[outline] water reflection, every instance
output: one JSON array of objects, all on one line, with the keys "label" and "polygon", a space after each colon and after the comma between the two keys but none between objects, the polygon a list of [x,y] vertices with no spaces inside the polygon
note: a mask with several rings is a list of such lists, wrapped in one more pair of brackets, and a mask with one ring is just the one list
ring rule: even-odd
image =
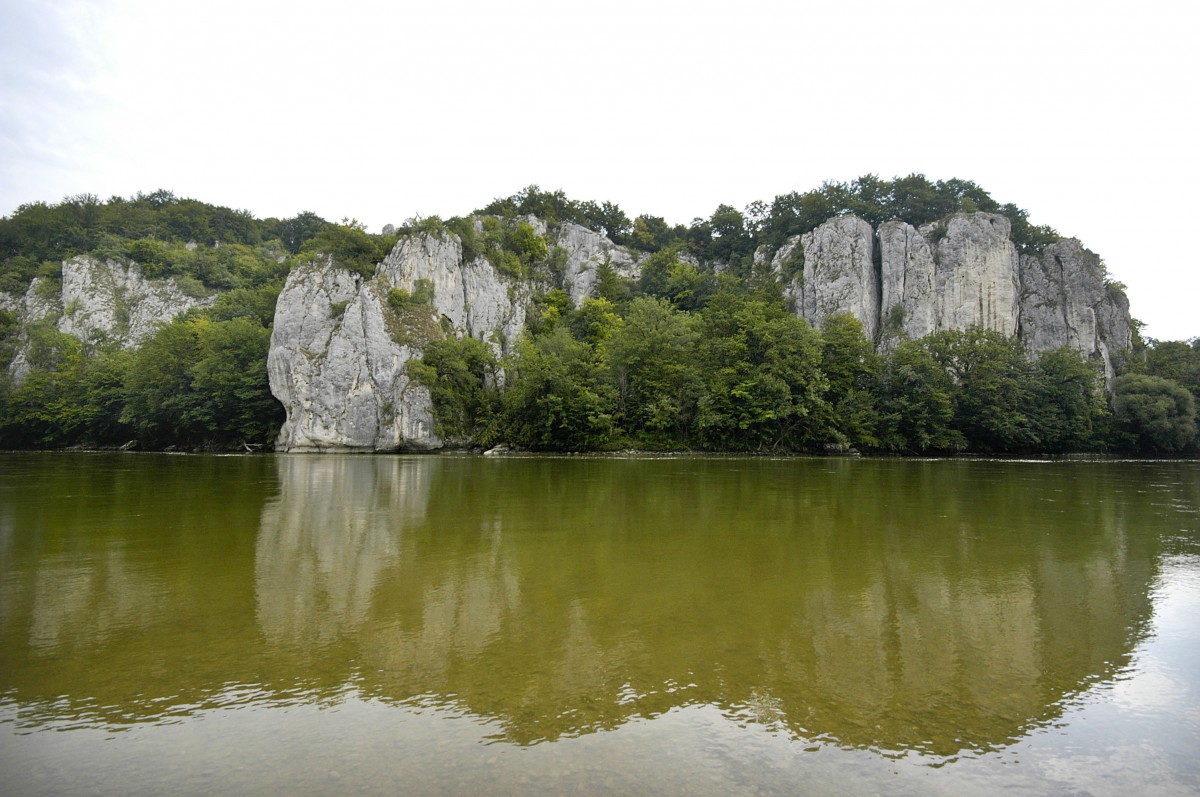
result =
[{"label": "water reflection", "polygon": [[264,510],[257,545],[255,584],[260,625],[269,641],[322,646],[358,627],[367,615],[379,574],[395,564],[403,528],[423,520],[434,459],[419,468],[395,458],[283,457],[277,461],[281,492]]},{"label": "water reflection", "polygon": [[[673,461],[416,459],[330,463],[305,457],[280,463],[286,516],[267,510],[258,548],[259,605],[327,606],[304,615],[319,628],[294,623],[292,614],[259,612],[266,638],[312,648],[336,634],[353,642],[326,657],[337,658],[366,693],[390,700],[439,699],[500,724],[505,739],[524,744],[597,730],[695,703],[720,706],[729,716],[779,727],[796,736],[888,750],[915,749],[943,755],[1002,744],[1059,713],[1061,698],[1121,667],[1148,618],[1155,555],[1154,538],[1126,533],[1126,507],[1104,500],[1105,485],[1077,467],[1019,468],[997,463],[885,463],[837,461]],[[291,541],[314,539],[304,546],[337,563],[314,583]],[[332,594],[362,597],[350,611],[333,611]],[[352,503],[345,502],[346,478],[362,488]],[[350,516],[397,519],[356,524]]]},{"label": "water reflection", "polygon": [[474,717],[492,738],[523,745],[585,734],[700,707],[816,744],[949,756],[1005,744],[1061,716],[1067,698],[1120,673],[1147,627],[1160,552],[1196,505],[1195,482],[1168,465],[820,460],[513,458],[282,456],[233,460],[190,458],[34,461],[0,466],[0,517],[5,528],[0,595],[0,695],[27,728],[171,721],[215,707],[285,702],[338,704],[350,691],[364,700],[444,709]]}]

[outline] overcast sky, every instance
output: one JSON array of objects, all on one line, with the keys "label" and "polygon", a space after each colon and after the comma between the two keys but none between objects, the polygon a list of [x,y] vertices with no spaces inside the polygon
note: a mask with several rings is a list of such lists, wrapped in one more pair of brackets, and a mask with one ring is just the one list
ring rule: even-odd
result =
[{"label": "overcast sky", "polygon": [[1200,278],[1193,198],[1200,185],[1198,6],[1178,0],[978,3],[956,0],[786,2],[613,0],[589,3],[552,0],[321,3],[251,0],[0,0],[0,213],[86,191],[104,198],[164,188],[189,197],[282,218],[309,209],[328,219],[357,218],[374,231],[418,214],[459,215],[534,183],[576,198],[615,201],[631,217],[648,212],[684,224],[724,203],[736,206],[867,174],[969,179],[1102,255],[1113,277],[1128,285],[1133,311],[1151,337],[1176,340],[1200,335]]}]

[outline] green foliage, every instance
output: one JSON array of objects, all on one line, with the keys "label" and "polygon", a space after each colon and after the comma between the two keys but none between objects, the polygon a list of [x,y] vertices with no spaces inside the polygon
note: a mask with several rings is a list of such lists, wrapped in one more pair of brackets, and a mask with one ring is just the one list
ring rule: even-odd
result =
[{"label": "green foliage", "polygon": [[274,318],[276,301],[283,286],[282,279],[276,279],[253,287],[239,287],[219,294],[215,302],[206,313],[214,321],[226,321],[243,317],[252,319],[265,328],[270,328]]},{"label": "green foliage", "polygon": [[932,182],[919,173],[883,181],[875,175],[866,175],[848,183],[827,183],[812,191],[777,195],[760,227],[757,243],[767,245],[770,250],[778,249],[788,237],[809,232],[833,216],[855,214],[877,227],[888,220],[899,219],[918,227],[944,218],[958,212],[993,212],[1007,216],[1012,223],[1012,237],[1020,252],[1038,253],[1046,245],[1060,239],[1050,227],[1030,225],[1025,211],[1010,203],[1001,205],[979,186],[971,181],[955,179]]},{"label": "green foliage", "polygon": [[495,269],[513,279],[522,279],[537,275],[549,278],[552,282],[561,287],[567,253],[556,247],[552,253],[546,240],[526,220],[487,216],[481,219],[459,218],[451,219],[446,227],[459,237],[463,250],[463,260],[469,262],[479,257],[485,257]]},{"label": "green foliage", "polygon": [[969,441],[972,450],[987,452],[1011,452],[1035,450],[1039,442],[1035,423],[1029,412],[1032,405],[1033,366],[1028,359],[1020,342],[994,331],[973,327],[965,331],[949,330],[933,333],[922,340],[934,359],[955,382],[953,426]]},{"label": "green foliage", "polygon": [[555,289],[534,298],[526,319],[526,325],[531,335],[536,336],[544,335],[554,329],[573,313],[573,304],[569,295],[561,289]]},{"label": "green foliage", "polygon": [[602,374],[601,362],[594,349],[572,337],[566,328],[560,325],[540,337],[522,339],[517,346],[516,356],[508,369],[508,383],[502,399],[507,437],[514,444],[528,449],[562,451],[589,450],[603,447],[612,434],[611,398]]},{"label": "green foliage", "polygon": [[616,326],[604,345],[605,358],[616,399],[615,413],[618,424],[630,435],[651,446],[662,446],[684,442],[693,436],[697,408],[705,384],[695,355],[699,337],[699,320],[695,315],[681,312],[665,300],[642,296],[630,303],[622,323]]},{"label": "green foliage", "polygon": [[1113,407],[1119,437],[1118,445],[1141,453],[1152,454],[1179,454],[1194,445],[1197,435],[1195,400],[1190,392],[1171,380],[1144,374],[1128,374],[1116,379]]},{"label": "green foliage", "polygon": [[312,212],[305,211],[294,217],[280,221],[268,220],[268,227],[273,235],[264,237],[277,237],[289,253],[294,254],[298,253],[304,244],[321,233],[327,223],[324,219]]},{"label": "green foliage", "polygon": [[475,211],[474,216],[498,216],[508,220],[531,215],[553,224],[571,222],[603,233],[616,243],[623,243],[631,225],[627,216],[615,204],[608,202],[598,203],[590,201],[580,202],[567,198],[563,191],[545,192],[534,184],[507,198],[497,199],[483,208]]},{"label": "green foliage", "polygon": [[1098,367],[1084,358],[1079,352],[1069,347],[1043,353],[1038,359],[1034,371],[1034,385],[1033,406],[1029,413],[1036,425],[1039,450],[1056,453],[1093,450],[1097,447],[1103,425],[1107,418],[1108,412]]},{"label": "green foliage", "polygon": [[[169,252],[191,241],[207,247],[236,244],[253,248],[272,238],[288,236],[294,253],[309,236],[314,222],[325,223],[311,214],[300,214],[291,226],[273,219],[256,220],[247,212],[176,197],[170,192],[162,190],[129,198],[113,197],[103,202],[88,193],[64,198],[59,204],[32,203],[19,207],[11,216],[0,219],[0,290],[23,291],[41,263],[48,261],[56,263],[84,253],[128,257],[150,266],[150,274],[166,266]],[[126,249],[136,243],[133,253]]]},{"label": "green foliage", "polygon": [[632,292],[630,282],[621,277],[611,263],[611,259],[606,257],[603,261],[596,266],[596,276],[592,291],[595,297],[607,300],[618,306],[624,305],[629,299]]},{"label": "green foliage", "polygon": [[358,223],[352,222],[347,224],[326,224],[322,231],[305,243],[301,250],[301,254],[320,254],[332,256],[335,265],[342,267],[367,280],[374,275],[376,265],[386,256],[391,247],[391,241],[388,237],[371,235]]},{"label": "green foliage", "polygon": [[1144,370],[1146,374],[1171,380],[1188,389],[1196,400],[1200,402],[1200,338],[1194,338],[1190,342],[1149,340],[1146,344]]},{"label": "green foliage", "polygon": [[609,339],[619,323],[615,305],[603,298],[598,299],[586,298],[577,310],[569,313],[568,326],[575,338],[593,347],[599,346]]},{"label": "green foliage", "polygon": [[408,372],[416,382],[430,389],[439,435],[452,443],[490,445],[495,437],[499,420],[500,396],[498,388],[498,364],[491,348],[481,341],[467,337],[447,339],[427,343],[421,359],[409,361]]},{"label": "green foliage", "polygon": [[252,319],[244,316],[217,322],[202,317],[178,319],[164,326],[137,351],[123,383],[127,399],[120,420],[131,427],[145,446],[175,445],[228,447],[244,443],[263,444],[270,443],[282,420],[282,409],[269,390],[266,374],[266,359],[271,332]]},{"label": "green foliage", "polygon": [[672,247],[652,254],[643,263],[639,286],[644,295],[666,299],[680,309],[692,311],[701,309],[721,285],[714,273],[702,270],[692,263],[681,259],[679,249]]},{"label": "green foliage", "polygon": [[424,306],[432,306],[435,296],[435,290],[433,284],[430,280],[421,278],[414,281],[414,286],[411,292],[403,289],[392,288],[387,295],[387,304],[393,312],[399,314],[403,313],[409,308]]},{"label": "green foliage", "polygon": [[821,354],[820,367],[828,382],[824,400],[830,414],[827,422],[833,434],[835,444],[872,449],[880,444],[876,432],[878,413],[876,390],[882,366],[881,358],[875,354],[873,345],[865,336],[861,321],[849,314],[837,314],[826,319],[821,330]]},{"label": "green foliage", "polygon": [[820,369],[820,337],[806,322],[788,314],[779,306],[724,290],[713,297],[701,314],[700,362],[704,363],[705,392],[698,405],[699,444],[712,449],[753,450],[802,450],[819,444],[826,433],[819,423],[826,414],[823,396],[828,384]]},{"label": "green foliage", "polygon": [[668,247],[681,237],[661,217],[642,215],[635,219],[629,239],[630,244],[646,252],[654,252]]},{"label": "green foliage", "polygon": [[411,293],[402,289],[390,289],[384,298],[385,318],[389,333],[395,342],[401,345],[424,346],[429,341],[442,339],[445,333],[435,317],[432,304],[434,290],[431,281],[424,279],[420,279],[414,282],[414,289]]},{"label": "green foliage", "polygon": [[880,418],[878,423],[880,447],[884,450],[899,453],[951,453],[965,449],[968,443],[960,430],[953,428],[955,384],[951,374],[936,361],[924,341],[903,341],[883,364],[878,394]]}]

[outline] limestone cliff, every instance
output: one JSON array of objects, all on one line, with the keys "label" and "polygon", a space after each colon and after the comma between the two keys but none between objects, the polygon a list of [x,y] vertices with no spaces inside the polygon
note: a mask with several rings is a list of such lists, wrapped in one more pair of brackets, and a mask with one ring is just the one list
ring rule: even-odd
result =
[{"label": "limestone cliff", "polygon": [[1117,352],[1129,349],[1131,341],[1127,299],[1119,291],[1111,290],[1104,282],[1103,269],[1098,256],[1082,247],[1078,240],[1066,239],[1048,246],[1039,257],[1023,256],[1020,262],[1021,292],[1021,338],[1033,353],[1068,346],[1103,363],[1107,381],[1116,378],[1111,357]]},{"label": "limestone cliff", "polygon": [[61,299],[64,313],[58,324],[60,330],[85,340],[109,339],[115,341],[125,348],[136,348],[161,324],[190,309],[210,306],[215,300],[215,294],[200,297],[188,295],[174,278],[147,280],[137,264],[125,265],[112,260],[100,261],[86,257],[78,257],[63,264]]},{"label": "limestone cliff", "polygon": [[992,213],[959,214],[917,230],[902,221],[884,223],[879,230],[882,292],[881,303],[883,334],[879,342],[886,351],[902,338],[915,339],[940,329],[963,329],[975,325],[1013,336],[1019,327],[1019,278],[1017,249],[1010,239],[1011,225],[1006,217]]},{"label": "limestone cliff", "polygon": [[555,245],[563,251],[566,261],[564,276],[565,286],[576,306],[591,294],[596,281],[597,268],[604,263],[609,264],[620,277],[636,279],[640,274],[640,260],[628,250],[614,244],[607,238],[577,224],[567,223],[559,229],[555,238]]},{"label": "limestone cliff", "polygon": [[[830,220],[807,235],[790,238],[775,254],[771,264],[777,274],[786,275],[797,246],[803,247],[803,276],[785,281],[784,293],[795,300],[796,312],[817,327],[833,313],[850,313],[862,320],[865,333],[886,352],[905,339],[917,339],[935,331],[979,326],[1021,339],[1032,354],[1068,345],[1100,363],[1108,380],[1115,376],[1113,358],[1132,345],[1128,301],[1120,290],[1107,286],[1099,258],[1071,238],[1049,245],[1039,256],[1019,255],[1011,237],[1011,222],[1004,216],[991,213],[959,214],[918,229],[902,221],[886,221],[875,234],[866,221],[850,216]],[[873,245],[879,248],[873,267]]]},{"label": "limestone cliff", "polygon": [[939,329],[940,321],[936,268],[933,251],[924,237],[912,225],[899,221],[890,221],[881,226],[879,232],[881,269],[881,343],[885,349],[900,337],[916,339]]},{"label": "limestone cliff", "polygon": [[406,340],[385,300],[389,284],[383,276],[368,281],[336,266],[327,257],[293,269],[278,299],[267,366],[271,389],[288,413],[277,440],[278,449],[293,451],[320,451],[428,450],[442,445],[435,433],[429,391],[411,382],[404,367],[411,358],[419,354],[425,339]]},{"label": "limestone cliff", "polygon": [[[528,219],[536,232],[546,238],[549,251],[558,252],[561,285],[551,275],[517,278],[499,271],[485,256],[465,257],[461,239],[449,232],[415,234],[402,238],[368,278],[353,275],[324,258],[292,271],[278,299],[268,364],[271,390],[286,408],[287,417],[276,443],[279,451],[356,451],[431,450],[444,444],[436,432],[429,390],[411,381],[405,367],[431,337],[450,334],[483,340],[503,355],[524,330],[526,309],[534,295],[560,286],[578,303],[590,293],[599,265],[607,263],[623,276],[637,277],[637,258],[599,234],[570,223],[552,230],[539,220]],[[425,316],[421,323],[397,336],[397,320],[386,299],[393,288],[414,294],[431,291],[428,305],[404,311]]]},{"label": "limestone cliff", "polygon": [[[174,278],[147,279],[137,264],[79,256],[62,263],[61,291],[53,281],[36,277],[22,298],[10,297],[5,301],[6,309],[16,313],[23,327],[40,323],[53,323],[61,332],[75,336],[88,343],[115,343],[125,349],[135,349],[161,325],[192,309],[210,306],[217,296],[191,296]],[[28,371],[28,336],[20,338],[9,371],[15,381],[20,382]]]},{"label": "limestone cliff", "polygon": [[948,219],[922,228],[922,235],[940,237],[934,247],[940,328],[961,329],[974,325],[1011,335],[1017,334],[1019,285],[1017,249],[1010,239],[1011,224],[1005,216],[989,213],[955,214]]},{"label": "limestone cliff", "polygon": [[879,318],[879,276],[874,266],[874,231],[869,223],[855,216],[833,218],[800,238],[804,259],[801,297],[804,317],[818,328],[829,315],[847,312],[857,317],[863,324],[865,334],[872,340],[876,337]]}]

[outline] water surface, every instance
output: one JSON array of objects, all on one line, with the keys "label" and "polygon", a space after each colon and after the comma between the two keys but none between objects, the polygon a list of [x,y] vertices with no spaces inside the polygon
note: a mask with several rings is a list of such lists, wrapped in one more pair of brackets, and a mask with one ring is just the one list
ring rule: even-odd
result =
[{"label": "water surface", "polygon": [[1191,794],[1200,784],[1200,464],[1186,463],[690,458],[669,459],[9,454],[0,465],[0,761],[7,794],[373,794],[603,794],[990,793]]}]

